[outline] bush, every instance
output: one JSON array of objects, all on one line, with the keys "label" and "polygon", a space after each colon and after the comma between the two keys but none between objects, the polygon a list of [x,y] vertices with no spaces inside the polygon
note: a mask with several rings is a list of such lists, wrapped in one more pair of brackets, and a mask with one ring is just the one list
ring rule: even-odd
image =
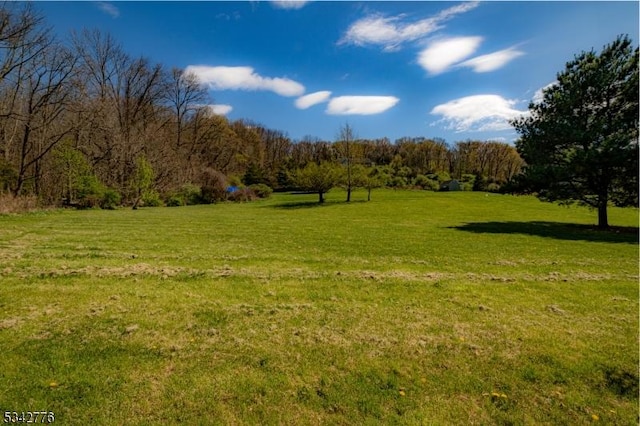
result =
[{"label": "bush", "polygon": [[389,186],[393,188],[403,188],[407,186],[407,182],[406,179],[400,176],[394,176],[389,182]]},{"label": "bush", "polygon": [[103,197],[104,193],[106,189],[103,184],[99,181],[95,175],[83,175],[78,178],[77,195],[78,201],[77,206],[80,208],[92,208],[98,206]]},{"label": "bush", "polygon": [[249,189],[253,191],[255,195],[259,198],[268,198],[272,194],[273,190],[272,188],[264,184],[255,184],[250,186],[249,185]]},{"label": "bush", "polygon": [[185,205],[184,201],[181,197],[177,196],[173,196],[169,197],[166,202],[166,206],[169,207],[177,207]]},{"label": "bush", "polygon": [[186,183],[180,187],[177,196],[182,199],[182,203],[188,205],[202,204],[201,189],[199,186],[190,183]]},{"label": "bush", "polygon": [[212,169],[206,169],[202,175],[203,185],[202,185],[200,194],[202,202],[208,204],[226,200],[227,198],[227,189],[229,184],[226,176],[220,172]]},{"label": "bush", "polygon": [[163,205],[162,201],[158,192],[154,190],[148,190],[143,194],[142,199],[143,205],[149,207],[156,207],[161,206]]},{"label": "bush", "polygon": [[403,166],[396,169],[394,174],[398,177],[404,178],[406,180],[410,179],[414,174],[412,169],[406,166]]},{"label": "bush", "polygon": [[500,190],[500,185],[496,183],[489,183],[486,188],[487,191],[492,192],[499,192]]},{"label": "bush", "polygon": [[102,197],[100,201],[100,208],[105,209],[112,210],[119,206],[121,202],[121,196],[119,192],[112,188],[108,188],[104,190]]},{"label": "bush", "polygon": [[437,181],[440,184],[451,180],[451,177],[448,172],[442,171],[432,174],[426,175],[429,179]]},{"label": "bush", "polygon": [[476,191],[483,191],[487,189],[487,180],[484,176],[479,173],[477,173],[474,180],[473,185],[473,190]]},{"label": "bush", "polygon": [[460,182],[464,182],[473,184],[474,183],[476,179],[476,175],[474,174],[462,174],[461,178],[459,180]]},{"label": "bush", "polygon": [[238,187],[242,187],[243,185],[241,178],[237,176],[233,175],[232,175],[227,178],[228,186]]},{"label": "bush", "polygon": [[421,189],[426,190],[438,191],[439,190],[439,186],[438,182],[424,175],[418,175],[414,181],[414,185],[421,188]]},{"label": "bush", "polygon": [[464,182],[460,183],[460,190],[463,191],[472,191],[473,189],[473,184],[469,182]]},{"label": "bush", "polygon": [[227,198],[229,201],[240,202],[246,202],[255,200],[258,198],[256,194],[251,189],[247,188],[239,188],[234,191],[229,193]]}]

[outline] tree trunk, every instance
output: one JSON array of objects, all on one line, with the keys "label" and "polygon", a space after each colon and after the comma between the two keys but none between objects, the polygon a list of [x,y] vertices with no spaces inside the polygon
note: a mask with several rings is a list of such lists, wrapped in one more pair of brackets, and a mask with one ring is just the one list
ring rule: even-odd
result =
[{"label": "tree trunk", "polygon": [[371,201],[371,194],[372,188],[370,188],[372,187],[368,188],[368,194],[367,201]]},{"label": "tree trunk", "polygon": [[598,207],[598,228],[603,229],[605,229],[609,227],[608,223],[607,206],[607,199],[608,198],[604,197],[600,199]]},{"label": "tree trunk", "polygon": [[351,200],[351,185],[349,182],[349,185],[347,189],[347,197],[346,202],[350,202]]},{"label": "tree trunk", "polygon": [[319,202],[320,204],[324,203],[324,193],[321,191],[319,191]]}]

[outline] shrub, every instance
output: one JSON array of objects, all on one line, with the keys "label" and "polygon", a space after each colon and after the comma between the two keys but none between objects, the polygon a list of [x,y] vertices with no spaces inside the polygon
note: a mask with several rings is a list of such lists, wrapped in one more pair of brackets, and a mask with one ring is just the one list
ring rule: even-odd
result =
[{"label": "shrub", "polygon": [[161,206],[163,205],[162,201],[158,192],[154,190],[148,190],[143,193],[142,198],[143,205],[149,207],[156,207]]},{"label": "shrub", "polygon": [[479,173],[476,173],[473,185],[473,190],[476,191],[483,191],[487,189],[487,180],[484,176]]},{"label": "shrub", "polygon": [[460,190],[463,191],[472,191],[473,189],[473,184],[469,182],[461,182],[460,185]]},{"label": "shrub", "polygon": [[227,178],[228,186],[238,187],[242,187],[243,185],[241,178],[237,176],[233,175],[232,175]]},{"label": "shrub", "polygon": [[451,177],[448,172],[442,171],[432,174],[427,175],[428,179],[434,180],[441,184],[443,183],[451,180]]},{"label": "shrub", "polygon": [[103,184],[99,181],[95,175],[83,175],[78,178],[77,195],[78,202],[77,205],[80,208],[92,208],[98,206],[103,197],[104,193],[106,189]]},{"label": "shrub", "polygon": [[190,183],[186,183],[180,187],[180,188],[176,196],[182,199],[182,203],[188,205],[202,204],[201,189],[199,186]]},{"label": "shrub", "polygon": [[202,201],[207,204],[223,201],[227,199],[227,189],[229,184],[226,176],[220,172],[212,169],[206,169],[202,175],[202,179],[203,183],[200,194]]},{"label": "shrub", "polygon": [[476,179],[476,175],[474,174],[462,174],[461,179],[460,177],[459,181],[462,182],[474,183]]},{"label": "shrub", "polygon": [[169,197],[166,202],[166,206],[169,207],[177,207],[182,206],[185,204],[183,199],[181,197],[177,196],[173,196]]},{"label": "shrub", "polygon": [[414,185],[423,189],[423,190],[427,190],[438,191],[439,189],[439,185],[437,181],[430,178],[424,175],[419,175],[415,178],[414,183]]},{"label": "shrub", "polygon": [[0,214],[21,213],[37,210],[38,206],[38,200],[34,195],[20,196],[16,197],[9,193],[4,194],[0,191]]},{"label": "shrub", "polygon": [[258,198],[254,191],[249,188],[239,188],[234,191],[229,193],[227,198],[229,201],[240,202],[246,202],[255,200]]},{"label": "shrub", "polygon": [[249,186],[249,189],[253,191],[258,198],[268,198],[272,194],[273,190],[272,188],[264,184],[256,184]]},{"label": "shrub", "polygon": [[102,197],[100,201],[100,207],[103,209],[114,210],[121,202],[121,194],[113,188],[108,188],[104,190]]},{"label": "shrub", "polygon": [[389,182],[389,186],[393,188],[403,188],[407,186],[407,182],[406,179],[400,176],[394,176]]},{"label": "shrub", "polygon": [[500,190],[500,185],[496,183],[489,183],[486,188],[487,191],[492,192],[499,192]]}]

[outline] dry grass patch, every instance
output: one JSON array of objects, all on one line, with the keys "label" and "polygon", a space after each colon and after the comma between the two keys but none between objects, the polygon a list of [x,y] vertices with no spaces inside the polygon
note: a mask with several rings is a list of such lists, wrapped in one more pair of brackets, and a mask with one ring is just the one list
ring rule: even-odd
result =
[{"label": "dry grass patch", "polygon": [[34,196],[14,196],[9,193],[0,193],[0,214],[14,214],[31,212],[38,210],[38,199]]}]

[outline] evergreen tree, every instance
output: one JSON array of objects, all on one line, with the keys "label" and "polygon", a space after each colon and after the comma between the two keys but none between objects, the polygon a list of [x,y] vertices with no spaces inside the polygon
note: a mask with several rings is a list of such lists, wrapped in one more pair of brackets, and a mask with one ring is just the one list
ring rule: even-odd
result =
[{"label": "evergreen tree", "polygon": [[566,69],[557,75],[557,83],[545,90],[543,101],[529,104],[530,114],[512,122],[521,137],[515,144],[526,165],[523,176],[530,189],[535,192],[541,200],[583,204],[598,209],[598,227],[608,228],[607,206],[610,202],[618,206],[638,205],[638,123],[639,119],[638,90],[638,48],[633,48],[631,39],[621,36],[605,47],[599,55],[595,51],[583,52],[566,64]]}]

